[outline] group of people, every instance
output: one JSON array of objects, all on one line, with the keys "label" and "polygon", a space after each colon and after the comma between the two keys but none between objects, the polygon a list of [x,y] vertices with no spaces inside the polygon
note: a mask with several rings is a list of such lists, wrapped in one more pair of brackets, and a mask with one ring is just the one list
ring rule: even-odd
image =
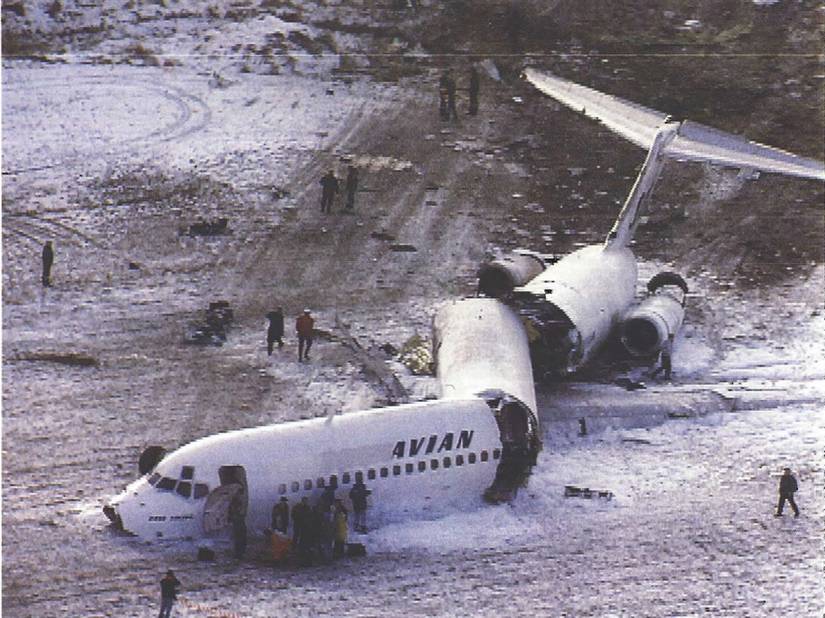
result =
[{"label": "group of people", "polygon": [[[320,184],[322,188],[321,207],[321,212],[326,214],[331,213],[334,200],[340,189],[340,182],[333,169],[329,169],[325,175],[320,179]],[[344,187],[345,199],[345,203],[344,210],[350,212],[354,211],[355,205],[355,197],[358,185],[358,170],[354,165],[349,165]]]},{"label": "group of people", "polygon": [[[277,562],[286,557],[289,547],[284,544],[284,539],[288,537],[290,524],[292,529],[291,551],[298,557],[300,564],[309,565],[315,559],[325,562],[344,556],[348,540],[349,526],[349,512],[341,498],[336,497],[336,484],[332,483],[326,487],[315,505],[310,505],[308,497],[304,497],[290,509],[288,499],[284,496],[273,506],[271,516],[273,556]],[[359,479],[354,485],[349,494],[353,509],[356,532],[366,532],[367,496],[371,493]]]},{"label": "group of people", "polygon": [[[456,82],[450,69],[446,69],[442,74],[439,81],[439,111],[441,120],[458,120],[458,115],[456,104]],[[469,115],[477,115],[478,110],[480,87],[480,76],[476,66],[471,66],[469,70],[468,83],[468,91],[469,95],[468,110]]]},{"label": "group of people", "polygon": [[[303,313],[296,318],[295,327],[298,340],[298,361],[308,361],[310,351],[314,337],[314,320],[309,309],[304,309]],[[276,342],[280,350],[284,345],[284,315],[282,307],[278,307],[273,311],[269,312],[266,316],[269,321],[267,332],[267,352],[271,357]]]}]

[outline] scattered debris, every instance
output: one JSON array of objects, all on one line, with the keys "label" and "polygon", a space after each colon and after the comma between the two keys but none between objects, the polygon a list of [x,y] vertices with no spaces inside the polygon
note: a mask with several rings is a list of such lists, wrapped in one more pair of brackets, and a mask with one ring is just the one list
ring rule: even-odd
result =
[{"label": "scattered debris", "polygon": [[390,356],[395,356],[400,352],[397,348],[390,343],[386,343],[377,348]]},{"label": "scattered debris", "polygon": [[403,364],[415,375],[432,375],[434,368],[434,364],[429,342],[418,335],[414,335],[403,344],[399,360]]},{"label": "scattered debris", "polygon": [[22,354],[16,357],[16,360],[29,361],[40,361],[51,362],[73,366],[84,367],[99,367],[99,362],[96,358],[77,353],[57,353],[43,352],[41,353],[32,353]]},{"label": "scattered debris", "polygon": [[382,231],[375,231],[370,234],[372,238],[380,240],[389,241],[395,241],[396,237],[386,232]]},{"label": "scattered debris", "polygon": [[648,440],[640,438],[634,438],[624,437],[626,438],[622,438],[622,442],[635,443],[648,445],[653,444]]},{"label": "scattered debris", "polygon": [[398,243],[390,245],[390,250],[396,252],[416,252],[417,248],[411,244],[401,243]]},{"label": "scattered debris", "polygon": [[224,218],[220,218],[210,221],[199,221],[190,225],[186,233],[190,236],[207,236],[222,235],[228,233],[228,219]]},{"label": "scattered debris", "polygon": [[613,499],[613,494],[611,491],[603,490],[592,490],[589,488],[581,488],[569,485],[565,485],[564,492],[564,497],[576,497],[588,499],[599,498],[609,500]]},{"label": "scattered debris", "polygon": [[212,549],[205,547],[199,547],[197,554],[197,561],[215,561],[215,553]]},{"label": "scattered debris", "polygon": [[634,380],[628,377],[621,377],[614,380],[614,384],[620,386],[626,390],[631,391],[646,389],[646,385],[642,382]]},{"label": "scattered debris", "polygon": [[198,324],[191,325],[185,337],[185,342],[198,345],[212,345],[221,346],[226,340],[226,332],[233,319],[233,312],[227,301],[217,301],[211,303],[205,314],[205,322]]}]

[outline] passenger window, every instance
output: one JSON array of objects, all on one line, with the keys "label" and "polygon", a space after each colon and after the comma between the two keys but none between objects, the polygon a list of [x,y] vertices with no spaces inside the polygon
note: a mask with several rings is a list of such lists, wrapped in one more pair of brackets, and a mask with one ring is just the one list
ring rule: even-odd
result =
[{"label": "passenger window", "polygon": [[493,458],[494,460],[498,460],[500,458],[501,452],[499,448],[493,450]]},{"label": "passenger window", "polygon": [[190,497],[191,493],[191,482],[185,481],[180,481],[177,485],[176,492],[180,495],[186,498]]},{"label": "passenger window", "polygon": [[464,462],[464,458],[463,455],[459,454],[460,455],[456,455],[455,462],[456,466],[462,466]]},{"label": "passenger window", "polygon": [[375,469],[369,469],[368,472],[368,480],[375,480],[376,476],[376,473]]},{"label": "passenger window", "polygon": [[149,484],[153,486],[160,480],[161,476],[159,473],[154,473],[148,480]]},{"label": "passenger window", "polygon": [[300,489],[300,483],[296,481],[295,481],[291,483],[291,491],[294,492],[298,492]]},{"label": "passenger window", "polygon": [[484,449],[481,453],[481,461],[484,462],[488,461],[489,457],[488,452],[485,450]]},{"label": "passenger window", "polygon": [[325,486],[325,482],[324,478],[318,478],[317,481],[316,485],[318,488],[322,488]]},{"label": "passenger window", "polygon": [[312,488],[312,481],[308,479],[304,481],[304,489],[307,490],[311,490]]},{"label": "passenger window", "polygon": [[380,470],[380,474],[381,478],[385,478],[388,477],[389,472],[388,469],[389,468],[383,467]]},{"label": "passenger window", "polygon": [[443,460],[443,467],[446,468],[450,468],[451,466],[451,458],[449,457],[444,457]]},{"label": "passenger window", "polygon": [[405,467],[406,469],[406,474],[410,474],[414,473],[414,464],[410,463],[407,463]]},{"label": "passenger window", "polygon": [[196,483],[194,487],[194,499],[200,499],[208,495],[209,491],[208,485],[201,483]]},{"label": "passenger window", "polygon": [[476,463],[476,454],[474,453],[470,453],[468,456],[468,463],[471,464],[472,464]]},{"label": "passenger window", "polygon": [[423,472],[426,471],[426,462],[424,461],[420,461],[418,464],[418,468],[419,472]]},{"label": "passenger window", "polygon": [[157,488],[161,490],[166,490],[170,491],[174,489],[176,484],[176,480],[166,477],[162,477],[158,483]]},{"label": "passenger window", "polygon": [[282,495],[283,494],[287,493],[287,485],[284,483],[283,483],[279,485],[278,489],[278,493]]},{"label": "passenger window", "polygon": [[351,476],[349,472],[345,472],[342,476],[342,482],[345,486],[346,485],[350,484],[351,480]]},{"label": "passenger window", "polygon": [[359,482],[363,482],[363,472],[361,471],[357,471],[355,474],[355,479],[356,483]]},{"label": "passenger window", "polygon": [[338,484],[338,479],[337,475],[331,475],[329,481],[329,485],[334,488],[337,488]]},{"label": "passenger window", "polygon": [[393,468],[393,475],[396,476],[397,476],[401,474],[401,466],[399,465],[394,465]]},{"label": "passenger window", "polygon": [[181,470],[181,474],[180,478],[183,480],[192,480],[194,475],[194,468],[191,466],[183,466]]},{"label": "passenger window", "polygon": [[436,459],[432,459],[430,463],[431,464],[430,466],[432,470],[434,470],[438,469],[439,465],[439,461]]}]

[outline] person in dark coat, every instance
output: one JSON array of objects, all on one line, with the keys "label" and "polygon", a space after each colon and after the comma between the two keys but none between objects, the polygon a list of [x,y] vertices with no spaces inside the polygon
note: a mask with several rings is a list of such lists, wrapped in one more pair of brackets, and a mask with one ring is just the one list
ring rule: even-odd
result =
[{"label": "person in dark coat", "polygon": [[362,480],[358,479],[349,493],[353,509],[354,517],[354,529],[358,532],[364,533],[367,532],[366,521],[367,499],[371,492],[365,486]]},{"label": "person in dark coat", "polygon": [[289,506],[287,498],[284,496],[272,507],[271,519],[272,529],[285,535],[288,531],[290,515],[289,512]]},{"label": "person in dark coat", "polygon": [[322,187],[322,196],[321,205],[322,213],[331,213],[334,199],[339,189],[339,182],[334,173],[331,169],[321,178],[320,183]]},{"label": "person in dark coat", "polygon": [[331,483],[325,487],[319,500],[319,504],[324,512],[325,511],[329,510],[335,502],[335,494],[336,484]]},{"label": "person in dark coat", "polygon": [[283,348],[284,322],[284,317],[282,308],[278,307],[275,311],[269,312],[266,317],[269,319],[269,324],[267,332],[267,345],[268,355],[272,354],[274,343],[277,342],[279,348]]},{"label": "person in dark coat", "polygon": [[42,251],[42,285],[48,288],[51,284],[50,276],[51,270],[54,260],[54,253],[52,241],[46,241]]},{"label": "person in dark coat", "polygon": [[298,336],[299,346],[299,361],[309,360],[309,352],[313,342],[314,328],[314,322],[309,309],[305,309],[302,315],[296,319],[296,332]]},{"label": "person in dark coat", "polygon": [[477,115],[478,111],[478,100],[480,88],[480,77],[477,69],[474,65],[470,67],[469,90],[469,108],[468,113],[471,115]]},{"label": "person in dark coat", "polygon": [[348,173],[345,186],[346,198],[346,210],[354,210],[355,195],[357,190],[358,180],[358,169],[354,166],[350,165],[348,168]]},{"label": "person in dark coat", "polygon": [[247,541],[247,531],[245,514],[240,496],[236,495],[231,502],[229,510],[229,517],[232,529],[232,534],[234,554],[237,559],[243,558],[246,549]]},{"label": "person in dark coat", "polygon": [[444,71],[441,75],[439,81],[439,112],[441,120],[445,120],[449,119],[448,103],[450,78],[447,71]]},{"label": "person in dark coat", "polygon": [[796,479],[789,468],[784,468],[783,473],[780,479],[779,488],[779,500],[775,516],[782,516],[784,506],[786,499],[790,504],[796,518],[799,516],[799,510],[794,499],[794,494],[798,489],[798,484]]},{"label": "person in dark coat", "polygon": [[171,614],[172,608],[175,602],[180,584],[179,580],[175,577],[174,572],[170,569],[160,581],[161,595],[161,604],[159,618],[169,618]]},{"label": "person in dark coat", "polygon": [[451,72],[448,69],[447,74],[446,88],[447,86],[447,119],[458,120],[458,115],[456,107],[456,84]]},{"label": "person in dark coat", "polygon": [[293,547],[301,548],[303,541],[303,534],[309,518],[309,514],[310,509],[307,497],[303,497],[301,501],[292,508],[293,536]]}]

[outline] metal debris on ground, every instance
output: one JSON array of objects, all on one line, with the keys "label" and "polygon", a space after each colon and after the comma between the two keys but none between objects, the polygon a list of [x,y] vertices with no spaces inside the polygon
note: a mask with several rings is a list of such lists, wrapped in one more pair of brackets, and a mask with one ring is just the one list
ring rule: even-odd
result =
[{"label": "metal debris on ground", "polygon": [[399,360],[403,364],[415,375],[428,375],[433,373],[433,358],[429,341],[423,338],[418,335],[414,335],[403,344]]},{"label": "metal debris on ground", "polygon": [[228,219],[224,218],[219,218],[211,221],[199,221],[190,225],[186,233],[190,236],[211,236],[227,234],[229,232],[228,225]]},{"label": "metal debris on ground", "polygon": [[593,490],[589,488],[582,488],[570,485],[565,485],[564,493],[564,497],[576,497],[588,499],[598,498],[603,499],[610,500],[614,497],[612,491],[602,490]]},{"label": "metal debris on ground", "polygon": [[227,301],[217,301],[211,303],[205,313],[205,318],[203,322],[190,325],[185,337],[185,343],[201,345],[212,345],[221,346],[226,340],[226,333],[233,319],[233,312]]}]

